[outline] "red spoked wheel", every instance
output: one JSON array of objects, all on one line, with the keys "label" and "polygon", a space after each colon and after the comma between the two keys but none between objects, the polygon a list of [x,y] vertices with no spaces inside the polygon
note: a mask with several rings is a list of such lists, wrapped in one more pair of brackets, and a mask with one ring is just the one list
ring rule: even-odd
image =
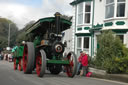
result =
[{"label": "red spoked wheel", "polygon": [[19,69],[18,67],[19,71],[22,71],[22,58],[20,58],[19,61]]},{"label": "red spoked wheel", "polygon": [[27,63],[28,59],[28,53],[27,46],[24,47],[23,58],[23,71],[26,72]]},{"label": "red spoked wheel", "polygon": [[17,68],[16,62],[16,58],[15,57],[13,61],[14,63],[14,70],[18,69]]},{"label": "red spoked wheel", "polygon": [[36,70],[38,77],[40,75],[42,62],[41,55],[39,54],[36,59]]},{"label": "red spoked wheel", "polygon": [[74,52],[69,52],[67,56],[67,60],[68,59],[70,64],[65,66],[66,69],[65,69],[68,76],[69,77],[74,77],[76,73],[77,69],[77,60],[76,56]]},{"label": "red spoked wheel", "polygon": [[36,57],[36,70],[37,74],[39,77],[43,77],[45,73],[46,63],[46,55],[44,51],[45,50],[40,50],[40,51]]},{"label": "red spoked wheel", "polygon": [[24,46],[23,59],[23,69],[24,73],[28,73],[28,74],[32,73],[33,67],[34,69],[34,63],[35,59],[34,56],[35,58],[35,53],[34,44],[31,42],[27,42]]}]

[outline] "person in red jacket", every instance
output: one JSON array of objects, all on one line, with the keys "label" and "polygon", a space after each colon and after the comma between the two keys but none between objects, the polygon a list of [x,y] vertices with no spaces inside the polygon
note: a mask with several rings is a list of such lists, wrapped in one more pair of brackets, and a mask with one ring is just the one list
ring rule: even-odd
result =
[{"label": "person in red jacket", "polygon": [[81,62],[82,66],[83,74],[83,76],[86,76],[87,72],[88,64],[88,57],[85,51],[83,51],[83,54]]},{"label": "person in red jacket", "polygon": [[82,60],[83,51],[80,51],[80,57],[79,55],[77,62],[78,60],[77,71],[77,75],[79,75],[80,74],[80,70],[82,66],[81,62]]}]

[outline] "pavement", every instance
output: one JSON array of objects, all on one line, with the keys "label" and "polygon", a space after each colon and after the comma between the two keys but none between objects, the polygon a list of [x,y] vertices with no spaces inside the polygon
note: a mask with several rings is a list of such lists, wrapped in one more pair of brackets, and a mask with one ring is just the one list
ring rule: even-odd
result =
[{"label": "pavement", "polygon": [[100,70],[101,73],[98,72],[100,71],[96,71],[94,72],[93,70],[92,75],[91,77],[103,79],[105,79],[117,81],[124,82],[128,83],[128,74],[112,74],[102,73]]}]

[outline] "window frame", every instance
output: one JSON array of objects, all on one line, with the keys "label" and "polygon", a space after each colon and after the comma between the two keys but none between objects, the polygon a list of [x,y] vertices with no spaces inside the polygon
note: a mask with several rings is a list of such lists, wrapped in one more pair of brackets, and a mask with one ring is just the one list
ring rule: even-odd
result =
[{"label": "window frame", "polygon": [[[83,49],[89,49],[90,38],[88,37],[83,37],[83,45]],[[85,38],[88,38],[88,48],[86,48],[84,47],[85,45]]]},{"label": "window frame", "polygon": [[107,0],[106,0],[105,5],[105,19],[115,18],[114,17],[115,14],[113,13],[113,17],[106,18],[106,14],[108,14],[106,12],[106,8],[109,6],[113,5],[114,7],[114,11],[115,13],[115,2],[114,1],[111,3],[107,3]]},{"label": "window frame", "polygon": [[[84,24],[90,24],[91,23],[91,18],[92,10],[92,2],[86,2],[84,4]],[[88,23],[85,22],[85,19],[86,15],[85,17],[86,14],[90,14],[90,21],[89,19],[90,22]],[[86,7],[86,5],[89,3],[90,5],[90,12],[86,12],[86,9],[85,11]]]},{"label": "window frame", "polygon": [[[83,24],[83,10],[84,10],[83,5],[85,4],[81,3],[77,5],[77,10],[78,8],[77,13],[77,24]],[[82,23],[79,23],[79,15],[82,15]],[[79,6],[82,5],[82,11],[80,13],[79,10]]]},{"label": "window frame", "polygon": [[[92,23],[91,18],[92,20],[92,10],[93,6],[92,8],[93,4],[92,1],[88,1],[90,2],[82,2],[83,6],[82,9],[83,7],[83,11],[79,13],[79,6],[81,3],[77,5],[77,10],[78,8],[77,13],[77,25],[87,24],[91,24]],[[85,23],[85,14],[90,14],[90,22],[89,23]],[[85,12],[85,7],[86,3],[90,3],[90,12]],[[82,23],[79,23],[79,15],[82,14]]]},{"label": "window frame", "polygon": [[[105,0],[105,18],[104,16],[105,20],[109,20],[115,18],[117,19],[120,18],[118,19],[122,18],[126,18],[126,14],[127,16],[126,11],[126,0],[122,2],[118,2],[118,0],[113,0],[115,1],[111,3],[108,3],[107,5],[106,1],[108,0]],[[110,18],[106,18],[106,6],[113,4],[114,3],[114,16]],[[125,5],[124,16],[122,17],[117,17],[117,7],[119,3],[125,3]]]},{"label": "window frame", "polygon": [[[77,43],[76,41],[76,49],[75,49],[77,54],[79,55],[79,52],[84,50],[85,52],[86,50],[89,55],[90,53],[91,45],[90,41],[91,42],[90,36],[78,36],[76,39]],[[84,38],[87,37],[89,38],[89,48],[84,48]],[[81,38],[81,47],[78,47],[78,38]]]},{"label": "window frame", "polygon": [[[115,12],[116,16],[116,17],[120,18],[118,17],[125,17],[126,16],[125,12],[126,14],[126,0],[122,2],[118,2],[118,0],[117,0],[116,13]],[[118,8],[118,4],[125,4],[124,15],[125,16],[117,16]]]},{"label": "window frame", "polygon": [[[82,37],[77,37],[77,49],[81,49],[82,47]],[[80,46],[79,48],[78,44],[78,39],[81,39]]]},{"label": "window frame", "polygon": [[124,44],[124,38],[124,34],[116,34],[116,36],[118,36],[120,38],[119,36],[122,36],[123,37],[123,41],[122,39],[120,39],[122,43]]}]

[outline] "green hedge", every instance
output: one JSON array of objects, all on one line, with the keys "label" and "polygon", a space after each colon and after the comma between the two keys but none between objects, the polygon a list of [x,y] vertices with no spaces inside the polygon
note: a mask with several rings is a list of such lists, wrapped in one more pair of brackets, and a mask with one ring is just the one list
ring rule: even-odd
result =
[{"label": "green hedge", "polygon": [[109,73],[128,73],[128,48],[126,48],[126,46],[121,42],[120,38],[115,36],[115,32],[114,34],[111,30],[107,31],[103,31],[101,35],[97,37],[99,38],[98,39],[99,49],[98,47],[97,52],[94,60],[93,65],[98,68],[104,69]]}]

